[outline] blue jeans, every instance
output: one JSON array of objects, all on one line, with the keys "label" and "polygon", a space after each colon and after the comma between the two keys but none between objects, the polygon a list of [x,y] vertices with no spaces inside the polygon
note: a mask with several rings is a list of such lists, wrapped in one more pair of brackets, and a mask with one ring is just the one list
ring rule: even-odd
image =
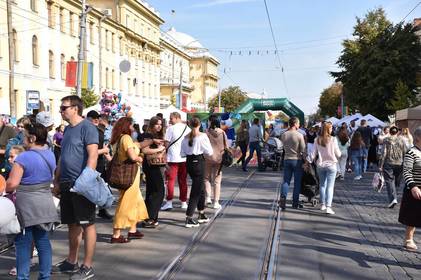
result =
[{"label": "blue jeans", "polygon": [[246,160],[243,164],[243,168],[244,170],[247,166],[249,162],[253,157],[255,150],[257,154],[258,166],[259,170],[261,167],[261,148],[259,144],[259,142],[250,142],[249,145],[249,155]]},{"label": "blue jeans", "polygon": [[362,165],[361,169],[364,174],[367,170],[368,166],[368,152],[369,148],[363,148],[363,152]]},{"label": "blue jeans", "polygon": [[16,254],[16,258],[17,278],[15,279],[21,280],[25,280],[29,279],[30,273],[31,256],[32,252],[31,251],[33,240],[38,251],[39,265],[39,275],[38,279],[41,280],[50,279],[51,270],[52,262],[52,250],[48,235],[48,232],[43,230],[36,226],[25,227],[25,234],[22,233],[18,234],[15,240]]},{"label": "blue jeans", "polygon": [[328,167],[317,167],[318,177],[319,175],[320,191],[320,200],[321,204],[323,204],[328,207],[331,207],[333,198],[334,188],[337,170],[336,164],[332,166]]},{"label": "blue jeans", "polygon": [[303,173],[303,166],[302,168],[303,163],[302,160],[290,160],[286,159],[285,161],[284,159],[284,178],[281,191],[281,196],[286,198],[288,193],[289,186],[292,178],[292,175],[294,175],[294,184],[293,197],[293,201],[292,205],[294,206],[298,206],[300,192],[301,190],[301,184]]},{"label": "blue jeans", "polygon": [[358,155],[351,155],[351,158],[354,171],[357,177],[362,175],[362,164],[361,166],[362,161],[362,157]]}]

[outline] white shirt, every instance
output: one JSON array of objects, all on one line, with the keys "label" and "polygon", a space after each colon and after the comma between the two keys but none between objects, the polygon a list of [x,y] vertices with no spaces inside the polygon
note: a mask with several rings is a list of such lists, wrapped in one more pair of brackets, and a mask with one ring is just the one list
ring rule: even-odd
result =
[{"label": "white shirt", "polygon": [[[191,130],[189,127],[182,123],[176,123],[168,128],[165,135],[165,140],[169,142],[169,144],[170,144],[177,140],[180,136],[183,133],[180,139],[175,143],[171,145],[167,152],[167,161],[170,162],[176,163],[181,162],[185,162],[186,160],[185,158],[181,157],[181,143],[183,139]],[[184,129],[186,130],[183,134]]]},{"label": "white shirt", "polygon": [[185,157],[188,155],[200,155],[202,154],[210,156],[213,154],[213,150],[210,141],[208,137],[205,133],[200,133],[199,135],[194,138],[193,139],[193,143],[191,147],[189,145],[189,137],[185,137],[182,142],[181,145],[181,156]]}]

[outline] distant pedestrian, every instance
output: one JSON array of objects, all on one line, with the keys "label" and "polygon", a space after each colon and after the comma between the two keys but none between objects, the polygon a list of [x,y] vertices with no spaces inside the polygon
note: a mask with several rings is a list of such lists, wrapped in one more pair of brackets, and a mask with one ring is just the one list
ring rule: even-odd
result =
[{"label": "distant pedestrian", "polygon": [[217,115],[211,115],[209,118],[209,128],[206,132],[212,146],[213,154],[209,156],[205,155],[205,161],[206,165],[205,172],[205,176],[206,200],[206,204],[212,204],[212,191],[214,200],[213,207],[215,209],[219,209],[221,206],[219,202],[220,196],[222,176],[221,165],[222,161],[222,157],[224,150],[228,148],[227,141],[227,137],[224,131],[219,127],[220,125]]},{"label": "distant pedestrian", "polygon": [[61,152],[61,143],[63,138],[64,128],[65,128],[63,124],[56,128],[56,132],[53,136],[53,138],[54,154],[56,159],[56,163],[58,163]]},{"label": "distant pedestrian", "polygon": [[264,140],[263,139],[262,130],[260,126],[260,122],[258,118],[253,119],[253,124],[249,130],[249,155],[243,165],[242,168],[243,171],[247,171],[247,166],[250,161],[253,157],[254,156],[254,152],[256,151],[258,164],[258,169],[262,171],[261,155],[261,151],[260,142]]},{"label": "distant pedestrian", "polygon": [[104,114],[102,116],[101,114],[99,125],[104,128],[104,144],[107,145],[109,144],[111,138],[112,132],[112,125],[111,125],[109,120],[109,116],[108,116]]},{"label": "distant pedestrian", "polygon": [[340,176],[340,180],[344,180],[346,171],[346,165],[348,158],[348,150],[350,146],[350,141],[348,133],[348,129],[345,127],[341,127],[341,128],[338,133],[337,140],[339,148],[341,153],[341,157],[339,159],[338,164],[338,168]]},{"label": "distant pedestrian", "polygon": [[355,174],[354,180],[360,180],[362,177],[362,162],[364,155],[364,151],[365,145],[360,132],[359,131],[355,131],[351,139],[350,149],[352,166]]},{"label": "distant pedestrian", "polygon": [[387,188],[388,198],[388,207],[393,208],[397,203],[397,196],[396,187],[399,187],[400,180],[403,168],[403,164],[404,156],[407,150],[407,147],[402,138],[398,136],[398,129],[395,125],[390,128],[390,136],[385,138],[383,141],[383,152],[381,156],[379,166],[379,170],[382,171],[385,180],[385,184]]},{"label": "distant pedestrian", "polygon": [[292,176],[294,176],[294,183],[292,207],[295,208],[303,207],[299,203],[299,198],[301,187],[301,182],[303,174],[303,160],[306,155],[306,149],[304,137],[298,130],[300,126],[300,120],[296,117],[291,117],[289,120],[289,130],[282,134],[281,139],[284,146],[284,174],[282,187],[281,191],[280,206],[284,211],[285,208],[287,195]]},{"label": "distant pedestrian", "polygon": [[414,133],[414,145],[405,155],[403,166],[403,175],[405,182],[405,186],[402,198],[399,215],[399,222],[407,226],[404,244],[405,248],[410,251],[417,251],[417,246],[413,239],[416,227],[421,227],[421,149],[421,127],[418,127]]},{"label": "distant pedestrian", "polygon": [[[69,250],[67,258],[53,267],[52,273],[72,273],[71,279],[86,279],[94,277],[94,271],[92,267],[96,241],[96,234],[95,219],[96,205],[83,196],[70,191],[75,181],[86,167],[96,170],[98,155],[98,146],[99,138],[97,128],[87,120],[82,119],[83,105],[82,100],[76,95],[71,95],[64,97],[61,101],[60,112],[63,119],[69,123],[65,130],[63,139],[61,143],[61,154],[54,181],[54,193],[60,196],[61,222],[68,225]],[[85,250],[83,263],[79,268],[78,261],[78,256],[79,249],[82,239],[84,240]]]},{"label": "distant pedestrian", "polygon": [[371,129],[367,124],[367,121],[363,118],[360,123],[361,124],[359,128],[355,131],[361,132],[360,133],[365,145],[364,144],[363,150],[362,167],[361,169],[363,173],[367,171],[368,165],[368,154],[371,144],[372,146],[373,137]]},{"label": "distant pedestrian", "polygon": [[401,133],[400,136],[403,140],[408,150],[409,149],[413,146],[413,138],[408,128],[403,128]]},{"label": "distant pedestrian", "polygon": [[237,160],[237,164],[241,163],[243,165],[245,162],[249,140],[248,125],[248,124],[247,120],[242,120],[240,126],[237,131],[236,143],[236,147],[240,147],[241,153],[241,157]]},{"label": "distant pedestrian", "polygon": [[332,209],[332,203],[334,191],[335,180],[337,172],[337,166],[338,160],[341,156],[341,154],[336,137],[331,136],[332,130],[332,124],[328,122],[323,123],[320,135],[316,138],[312,154],[310,155],[311,161],[317,159],[316,163],[318,176],[319,176],[320,192],[321,211],[326,211],[327,214],[336,214]]},{"label": "distant pedestrian", "polygon": [[[208,137],[205,133],[200,132],[201,121],[197,118],[192,118],[190,121],[191,132],[182,140],[181,147],[181,155],[187,158],[186,164],[187,166],[187,171],[192,180],[192,184],[190,193],[190,197],[186,214],[186,218],[185,227],[189,228],[194,227],[198,227],[200,223],[207,223],[209,220],[204,211],[205,207],[205,191],[204,187],[205,165],[205,160],[204,155],[210,156],[214,153]],[[197,220],[193,219],[193,215],[197,207],[199,215]]]},{"label": "distant pedestrian", "polygon": [[311,127],[307,130],[306,134],[307,148],[307,154],[311,154],[313,152],[314,142],[317,136],[317,135],[315,127]]},{"label": "distant pedestrian", "polygon": [[[147,209],[140,190],[140,173],[139,169],[131,186],[125,190],[120,190],[120,195],[115,213],[115,216],[113,226],[113,234],[111,239],[111,243],[126,243],[133,239],[139,239],[143,237],[143,233],[137,230],[137,223],[147,219],[148,217]],[[133,120],[128,117],[121,117],[115,124],[113,128],[110,144],[113,145],[114,156],[120,161],[130,160],[139,164],[143,162],[138,146],[132,141],[131,134],[134,129],[132,124]],[[128,229],[128,233],[127,238],[122,235],[120,231],[124,229]]]},{"label": "distant pedestrian", "polygon": [[188,205],[187,204],[188,189],[187,184],[187,177],[186,158],[181,156],[181,144],[184,138],[191,130],[188,125],[183,123],[181,119],[181,115],[177,112],[170,113],[170,125],[166,131],[165,138],[166,144],[168,148],[167,155],[167,168],[166,172],[167,188],[166,203],[162,206],[161,210],[171,210],[173,207],[174,189],[177,178],[179,190],[179,197],[182,209],[187,209]]}]

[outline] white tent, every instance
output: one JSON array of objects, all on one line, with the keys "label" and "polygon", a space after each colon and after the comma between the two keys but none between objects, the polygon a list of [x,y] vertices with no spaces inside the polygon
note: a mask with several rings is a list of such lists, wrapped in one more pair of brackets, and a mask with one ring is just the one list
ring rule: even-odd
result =
[{"label": "white tent", "polygon": [[368,115],[363,116],[360,120],[355,123],[358,125],[360,125],[361,120],[363,119],[367,121],[368,126],[373,127],[384,127],[386,124],[382,121],[370,114],[366,114]]},{"label": "white tent", "polygon": [[187,121],[187,113],[179,109],[172,105],[171,105],[162,111],[162,113],[165,120],[169,121],[169,117],[172,112],[178,112],[180,114],[181,118],[183,121]]},{"label": "white tent", "polygon": [[331,117],[327,119],[324,121],[332,123],[332,125],[335,125],[333,126],[337,125],[337,124],[339,120],[340,119],[338,119],[335,117]]},{"label": "white tent", "polygon": [[346,116],[338,121],[337,124],[340,125],[345,122],[349,127],[350,122],[354,120],[354,121],[358,122],[357,121],[363,117],[360,113],[356,113],[356,114],[348,116]]}]

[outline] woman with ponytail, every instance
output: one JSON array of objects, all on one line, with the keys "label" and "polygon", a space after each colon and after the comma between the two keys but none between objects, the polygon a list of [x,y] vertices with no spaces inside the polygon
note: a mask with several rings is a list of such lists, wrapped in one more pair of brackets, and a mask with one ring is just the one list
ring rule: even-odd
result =
[{"label": "woman with ponytail", "polygon": [[[204,133],[200,133],[200,121],[197,117],[190,120],[191,132],[183,139],[181,149],[181,155],[186,158],[187,171],[192,180],[192,184],[188,206],[186,213],[186,221],[185,225],[187,228],[198,227],[200,223],[205,223],[209,221],[209,218],[204,214],[205,202],[204,175],[205,175],[205,160],[204,155],[210,156],[214,153],[208,136]],[[197,221],[192,218],[196,208],[199,210],[199,215]]]}]

